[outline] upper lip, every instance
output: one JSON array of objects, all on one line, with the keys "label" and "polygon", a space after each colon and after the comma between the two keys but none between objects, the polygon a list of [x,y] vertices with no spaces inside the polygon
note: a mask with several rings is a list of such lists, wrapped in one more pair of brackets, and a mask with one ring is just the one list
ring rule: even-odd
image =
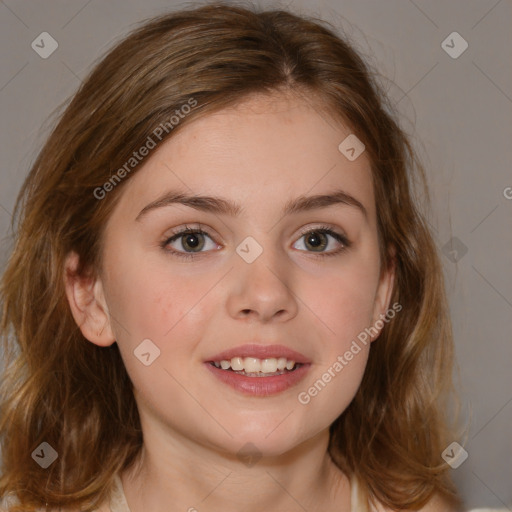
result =
[{"label": "upper lip", "polygon": [[272,344],[274,345],[265,345],[253,343],[250,343],[231,348],[216,354],[205,361],[208,362],[212,362],[232,359],[234,357],[252,357],[260,359],[271,358],[278,358],[283,357],[289,360],[295,361],[297,363],[306,364],[311,362],[306,356],[294,350],[282,345]]}]

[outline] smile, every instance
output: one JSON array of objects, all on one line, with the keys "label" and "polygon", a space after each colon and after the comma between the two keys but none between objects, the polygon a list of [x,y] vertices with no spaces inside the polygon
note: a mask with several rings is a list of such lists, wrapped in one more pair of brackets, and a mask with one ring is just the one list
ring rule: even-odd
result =
[{"label": "smile", "polygon": [[282,345],[265,345],[252,343],[227,350],[212,356],[204,361],[205,366],[218,381],[245,395],[260,396],[266,397],[280,393],[296,385],[305,378],[311,366],[311,360],[302,354]]},{"label": "smile", "polygon": [[286,357],[261,359],[253,357],[240,357],[236,356],[228,360],[224,359],[219,361],[213,361],[211,364],[223,370],[229,370],[244,375],[255,377],[262,377],[272,375],[280,375],[290,371],[294,371],[300,363],[287,359]]}]

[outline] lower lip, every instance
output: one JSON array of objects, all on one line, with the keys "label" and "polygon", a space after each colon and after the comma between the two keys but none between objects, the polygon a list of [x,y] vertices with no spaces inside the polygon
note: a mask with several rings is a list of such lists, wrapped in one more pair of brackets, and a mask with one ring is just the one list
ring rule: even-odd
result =
[{"label": "lower lip", "polygon": [[238,391],[248,395],[259,396],[270,396],[284,391],[299,383],[305,376],[309,369],[310,364],[303,364],[295,370],[280,375],[265,377],[252,377],[246,376],[227,370],[223,370],[209,363],[205,363],[206,367],[221,381]]}]

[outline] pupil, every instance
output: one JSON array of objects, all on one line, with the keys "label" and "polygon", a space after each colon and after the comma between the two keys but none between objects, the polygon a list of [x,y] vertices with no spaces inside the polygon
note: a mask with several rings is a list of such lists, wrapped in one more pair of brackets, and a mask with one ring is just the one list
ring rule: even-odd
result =
[{"label": "pupil", "polygon": [[185,239],[186,241],[186,245],[187,245],[192,248],[197,248],[200,244],[198,237],[196,234],[188,234]]},{"label": "pupil", "polygon": [[325,246],[325,244],[319,236],[318,237],[319,233],[310,233],[312,234],[308,235],[307,240],[308,244],[315,248],[321,247]]}]

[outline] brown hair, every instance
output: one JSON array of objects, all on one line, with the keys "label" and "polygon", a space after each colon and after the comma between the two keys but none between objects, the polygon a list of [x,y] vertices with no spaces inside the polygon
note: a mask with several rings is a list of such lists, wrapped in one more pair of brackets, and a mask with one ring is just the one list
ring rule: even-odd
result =
[{"label": "brown hair", "polygon": [[[0,496],[15,492],[25,512],[44,505],[92,510],[109,497],[114,475],[134,463],[142,445],[141,426],[131,384],[116,344],[104,349],[86,341],[71,314],[63,282],[65,257],[73,250],[80,256],[79,275],[96,275],[101,269],[103,228],[132,170],[122,173],[123,180],[111,181],[138,148],[142,147],[158,126],[168,127],[162,141],[194,119],[240,102],[250,94],[280,91],[304,93],[334,119],[348,124],[364,145],[372,166],[381,256],[385,268],[394,260],[396,273],[392,301],[403,305],[401,313],[383,327],[379,340],[373,343],[362,383],[352,403],[332,425],[329,451],[336,464],[349,475],[356,475],[369,498],[391,508],[418,510],[436,494],[455,505],[459,499],[440,454],[448,443],[443,399],[451,389],[452,338],[441,268],[436,249],[423,216],[417,207],[413,181],[421,185],[421,197],[427,197],[425,175],[404,132],[389,113],[387,101],[361,57],[324,22],[280,10],[257,12],[241,7],[216,3],[156,17],[143,25],[113,48],[93,70],[70,102],[37,158],[21,190],[14,209],[19,218],[15,246],[2,279],[2,333],[7,366],[1,391],[1,432],[3,471],[0,480]],[[58,459],[47,469],[41,469],[30,455],[44,441],[58,451]],[[168,120],[193,98],[197,105],[172,128]],[[110,179],[109,194],[97,196]]]}]

